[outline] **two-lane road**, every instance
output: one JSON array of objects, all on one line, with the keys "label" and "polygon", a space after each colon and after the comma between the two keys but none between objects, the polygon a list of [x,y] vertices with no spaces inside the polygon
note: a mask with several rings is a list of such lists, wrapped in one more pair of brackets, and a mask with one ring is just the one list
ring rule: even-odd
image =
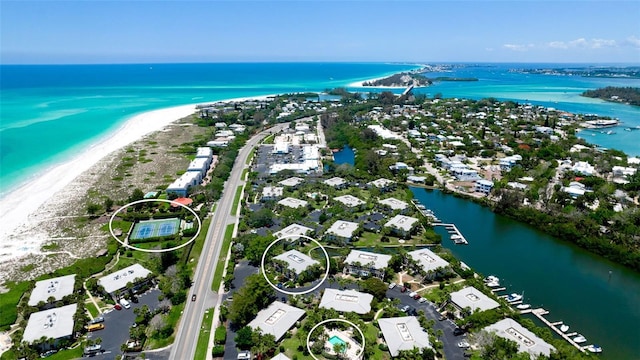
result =
[{"label": "two-lane road", "polygon": [[[288,124],[279,124],[252,137],[239,152],[230,175],[212,218],[199,261],[196,268],[193,285],[187,299],[175,340],[171,350],[170,359],[181,360],[194,358],[201,323],[206,309],[214,306],[218,295],[211,291],[211,286],[216,265],[220,256],[221,247],[227,225],[233,222],[233,218],[230,214],[232,208],[237,186],[241,181],[241,176],[251,150],[267,135],[279,131],[288,126]],[[191,301],[192,293],[197,295],[196,301]]]}]

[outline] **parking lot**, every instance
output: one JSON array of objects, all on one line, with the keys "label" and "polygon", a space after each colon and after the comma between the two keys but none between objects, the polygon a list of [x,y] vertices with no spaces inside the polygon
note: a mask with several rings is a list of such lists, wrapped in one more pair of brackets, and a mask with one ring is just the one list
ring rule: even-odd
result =
[{"label": "parking lot", "polygon": [[303,162],[303,151],[301,145],[290,145],[288,153],[279,153],[275,154],[273,153],[274,145],[262,145],[257,148],[256,155],[256,159],[253,170],[259,173],[258,177],[263,178],[271,176],[270,171],[271,165],[276,164],[293,164]]},{"label": "parking lot", "polygon": [[400,299],[399,308],[409,307],[406,311],[408,315],[412,315],[422,309],[427,319],[432,319],[436,320],[433,331],[442,330],[443,334],[440,338],[443,344],[443,351],[446,359],[460,359],[464,357],[464,349],[458,347],[458,343],[466,339],[466,335],[454,335],[454,331],[457,327],[454,322],[448,319],[440,321],[441,315],[434,304],[428,301],[421,303],[410,296],[411,291],[401,292],[401,286],[397,286],[392,289],[388,289],[386,294],[388,299]]},{"label": "parking lot", "polygon": [[88,333],[87,337],[91,339],[101,338],[103,353],[95,355],[91,358],[98,359],[113,359],[119,354],[121,354],[121,347],[129,338],[129,328],[134,324],[136,316],[133,310],[146,305],[153,311],[159,305],[158,296],[161,292],[155,288],[143,294],[138,296],[138,303],[132,302],[129,309],[122,308],[121,310],[112,310],[103,314],[105,329]]}]

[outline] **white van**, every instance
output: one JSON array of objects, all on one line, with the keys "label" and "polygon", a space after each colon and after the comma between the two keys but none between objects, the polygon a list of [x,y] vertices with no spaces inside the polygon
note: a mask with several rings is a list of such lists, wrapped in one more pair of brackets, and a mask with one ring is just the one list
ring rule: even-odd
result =
[{"label": "white van", "polygon": [[125,309],[129,309],[131,307],[130,302],[123,298],[122,297],[119,301],[123,308],[124,307]]}]

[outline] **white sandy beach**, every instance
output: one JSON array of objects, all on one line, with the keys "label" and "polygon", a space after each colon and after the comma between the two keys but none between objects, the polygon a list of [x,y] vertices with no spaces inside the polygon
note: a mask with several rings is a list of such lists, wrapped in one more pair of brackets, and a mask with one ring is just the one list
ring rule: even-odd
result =
[{"label": "white sandy beach", "polygon": [[0,231],[0,263],[26,254],[38,251],[43,242],[47,240],[46,234],[35,234],[28,232],[38,221],[30,218],[43,204],[85,171],[109,154],[124,147],[149,133],[159,130],[173,122],[195,112],[195,105],[185,105],[147,112],[132,117],[117,130],[83,152],[73,159],[53,167],[37,178],[24,184],[7,196],[0,200],[0,218],[2,218],[2,227]]},{"label": "white sandy beach", "polygon": [[[52,167],[36,178],[25,183],[0,200],[0,218],[2,222],[0,229],[0,264],[31,254],[40,254],[42,245],[52,238],[39,224],[51,217],[57,207],[72,198],[79,198],[78,192],[86,192],[86,189],[69,188],[70,184],[83,173],[115,151],[123,148],[148,134],[161,130],[176,121],[192,114],[196,111],[196,103],[150,111],[131,117],[118,129],[70,160]],[[273,95],[247,97],[221,100],[198,104],[211,104],[234,101],[261,100]]]}]

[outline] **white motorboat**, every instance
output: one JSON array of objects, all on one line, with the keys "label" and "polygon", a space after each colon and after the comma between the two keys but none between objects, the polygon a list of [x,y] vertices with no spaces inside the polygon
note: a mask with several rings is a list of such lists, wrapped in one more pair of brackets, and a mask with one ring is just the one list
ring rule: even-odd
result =
[{"label": "white motorboat", "polygon": [[560,327],[560,332],[561,330],[564,334],[565,333],[569,330],[569,326],[565,324],[562,324]]},{"label": "white motorboat", "polygon": [[522,299],[522,295],[516,293],[512,293],[512,294],[507,295],[506,300],[509,302],[514,302],[518,301]]},{"label": "white motorboat", "polygon": [[573,338],[573,341],[578,344],[586,342],[587,340],[583,335],[579,334],[577,336]]},{"label": "white motorboat", "polygon": [[594,344],[587,346],[585,349],[590,352],[595,353],[600,353],[602,352],[602,348],[599,346],[595,344]]},{"label": "white motorboat", "polygon": [[460,235],[454,234],[455,235],[451,235],[450,238],[452,240],[458,240],[462,238]]},{"label": "white motorboat", "polygon": [[520,304],[515,307],[520,310],[525,310],[530,308],[532,306],[529,304]]},{"label": "white motorboat", "polygon": [[488,275],[484,280],[485,283],[494,282],[499,282],[499,278],[495,276],[491,275]]}]

